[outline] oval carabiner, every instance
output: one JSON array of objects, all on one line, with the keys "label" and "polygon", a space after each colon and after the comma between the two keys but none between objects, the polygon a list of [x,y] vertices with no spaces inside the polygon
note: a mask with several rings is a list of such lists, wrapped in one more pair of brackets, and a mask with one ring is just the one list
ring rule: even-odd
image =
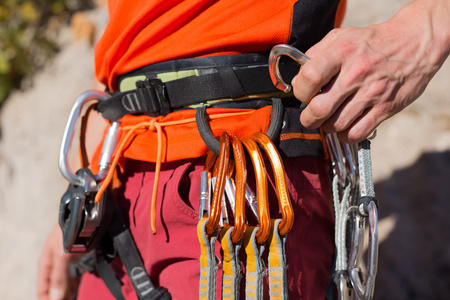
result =
[{"label": "oval carabiner", "polygon": [[91,90],[83,93],[77,98],[71,110],[64,132],[59,155],[59,167],[62,174],[70,183],[76,186],[83,185],[85,184],[84,179],[73,172],[70,167],[68,160],[68,156],[70,151],[74,134],[76,127],[77,122],[79,118],[83,108],[89,104],[89,106],[96,105],[98,102],[107,100],[109,96],[106,92],[95,90]]},{"label": "oval carabiner", "polygon": [[[366,205],[367,217],[360,215],[358,212],[355,217],[355,231],[350,252],[349,263],[349,268],[348,270],[353,287],[358,299],[362,299],[367,300],[372,299],[373,295],[376,275],[377,271],[378,251],[378,230],[377,232],[378,214],[377,207],[374,201],[371,201]],[[368,218],[369,224],[369,235],[367,261],[367,272],[364,286],[359,275],[360,269],[357,264],[362,252],[362,246],[364,238],[364,226],[366,217]]]},{"label": "oval carabiner", "polygon": [[220,137],[220,153],[217,159],[214,167],[217,174],[216,184],[215,185],[213,194],[211,207],[210,216],[205,226],[207,235],[211,235],[217,228],[219,224],[220,220],[222,203],[222,199],[224,194],[225,183],[226,179],[226,175],[229,159],[229,138],[228,133],[224,132]]},{"label": "oval carabiner", "polygon": [[280,155],[275,146],[269,137],[263,133],[259,132],[260,133],[254,133],[253,138],[257,143],[261,145],[268,157],[272,167],[274,175],[276,185],[279,204],[281,210],[282,216],[282,220],[278,226],[279,234],[284,235],[288,233],[292,227],[294,222],[294,214],[292,205],[287,185],[284,166]]},{"label": "oval carabiner", "polygon": [[330,157],[334,167],[333,169],[334,173],[338,176],[338,180],[341,187],[344,187],[348,178],[347,165],[347,159],[345,155],[344,156],[344,151],[342,147],[345,147],[345,145],[339,141],[338,137],[337,137],[336,133],[331,133],[333,134],[327,133],[325,139],[326,139],[326,143],[330,153]]},{"label": "oval carabiner", "polygon": [[244,149],[242,143],[238,138],[233,136],[232,139],[232,146],[233,150],[236,174],[235,179],[236,192],[235,195],[235,207],[234,211],[235,217],[234,227],[231,233],[231,238],[233,243],[236,244],[243,237],[245,229],[245,194],[247,178],[247,172],[245,156]]},{"label": "oval carabiner", "polygon": [[285,83],[280,73],[279,68],[279,61],[282,55],[285,55],[291,58],[297,62],[301,65],[305,64],[310,58],[297,49],[289,45],[284,44],[280,44],[273,47],[270,53],[269,58],[269,70],[270,76],[274,85],[279,89],[287,93],[291,91],[291,86]]},{"label": "oval carabiner", "polygon": [[252,161],[256,179],[256,195],[258,207],[259,221],[259,229],[256,233],[256,239],[258,244],[261,244],[267,240],[269,236],[271,228],[270,214],[269,210],[268,191],[268,185],[265,165],[260,151],[256,142],[252,139],[248,137],[241,138],[241,140],[246,149],[249,154]]}]

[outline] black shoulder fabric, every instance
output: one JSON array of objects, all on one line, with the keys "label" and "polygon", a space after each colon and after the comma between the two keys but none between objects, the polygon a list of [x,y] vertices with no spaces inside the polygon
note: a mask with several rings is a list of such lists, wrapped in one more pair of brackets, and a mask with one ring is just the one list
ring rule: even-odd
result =
[{"label": "black shoulder fabric", "polygon": [[328,32],[334,28],[334,25],[337,8],[340,0],[299,0],[294,6],[290,44],[302,51],[306,51],[312,46],[321,40]]}]

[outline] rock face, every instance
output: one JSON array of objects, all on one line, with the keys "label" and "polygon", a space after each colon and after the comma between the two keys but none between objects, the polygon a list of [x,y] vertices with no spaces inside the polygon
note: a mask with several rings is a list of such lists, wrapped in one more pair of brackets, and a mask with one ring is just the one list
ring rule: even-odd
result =
[{"label": "rock face", "polygon": [[[67,183],[59,173],[57,161],[60,143],[66,120],[74,100],[82,92],[95,86],[92,40],[97,40],[107,18],[107,10],[103,7],[77,17],[72,25],[61,32],[62,50],[45,70],[34,78],[32,88],[14,93],[0,112],[0,299],[35,299],[37,268],[37,261],[46,237],[56,220],[60,198],[66,188]],[[450,292],[450,218],[446,215],[450,207],[450,123],[449,96],[450,61],[439,72],[421,98],[403,112],[383,124],[378,130],[378,136],[373,142],[373,165],[377,196],[380,202],[380,254],[375,299],[445,299]],[[349,0],[348,16],[343,26],[360,26],[385,20],[410,0],[387,1]],[[26,285],[17,285],[17,278]]]}]

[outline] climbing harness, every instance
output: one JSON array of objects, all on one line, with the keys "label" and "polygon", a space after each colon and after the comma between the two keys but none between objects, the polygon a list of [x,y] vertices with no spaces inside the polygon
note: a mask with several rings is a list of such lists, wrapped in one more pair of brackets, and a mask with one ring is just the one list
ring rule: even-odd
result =
[{"label": "climbing harness", "polygon": [[[335,134],[327,134],[326,141],[332,163],[333,175],[332,185],[336,228],[335,232],[336,252],[336,266],[334,276],[339,299],[352,299],[354,294],[355,299],[372,299],[377,267],[378,248],[377,231],[377,203],[373,186],[370,151],[370,141],[366,140],[358,145],[348,145],[340,142]],[[279,71],[278,64],[282,55],[288,56],[302,65],[310,59],[298,50],[288,45],[277,45],[272,49],[269,59],[269,70],[274,86],[288,93],[292,88],[284,82]],[[367,272],[364,284],[361,279],[361,269],[358,265],[361,257],[365,223],[368,218],[369,225],[369,243],[367,267]],[[352,241],[349,254],[346,244],[349,237]],[[353,223],[350,231],[347,225]]]},{"label": "climbing harness", "polygon": [[[217,272],[222,266],[222,299],[239,299],[239,292],[245,270],[246,298],[251,299],[262,299],[265,292],[269,292],[271,299],[287,299],[285,249],[286,235],[293,226],[293,214],[280,155],[271,140],[280,139],[280,149],[286,157],[306,155],[321,156],[324,142],[319,134],[311,133],[306,129],[300,130],[287,120],[300,111],[297,105],[292,105],[291,97],[284,97],[271,83],[267,70],[267,56],[259,54],[191,59],[159,64],[129,74],[120,80],[121,92],[111,93],[88,91],[78,97],[69,116],[62,142],[59,161],[61,172],[70,184],[61,200],[59,220],[63,233],[64,247],[67,252],[90,253],[86,257],[94,266],[115,298],[122,299],[121,283],[110,264],[116,254],[120,257],[129,278],[139,299],[171,299],[166,288],[153,286],[131,234],[115,201],[115,189],[120,182],[119,176],[126,159],[155,162],[155,177],[151,198],[150,226],[156,234],[156,201],[161,163],[207,156],[200,180],[199,210],[197,232],[201,250],[199,299],[217,299]],[[84,145],[85,123],[92,108],[98,111],[111,123],[104,136],[103,147],[94,153],[90,167]],[[279,220],[271,220],[269,210],[268,187],[265,158],[271,162],[281,215]],[[82,166],[77,172],[73,172],[68,161],[76,129],[81,119],[80,147]],[[251,161],[255,173],[256,187],[251,187],[247,182],[246,154]],[[308,147],[301,149],[293,148],[290,143],[298,138],[307,140]],[[245,269],[241,265],[239,254],[243,247],[247,258]],[[219,240],[223,252],[222,261],[215,255]],[[270,280],[269,290],[264,291],[264,276]],[[92,270],[92,265],[80,263],[81,268]],[[121,88],[134,82],[136,89]],[[245,213],[246,205],[251,211],[247,219]],[[230,143],[234,154],[231,159]]]}]

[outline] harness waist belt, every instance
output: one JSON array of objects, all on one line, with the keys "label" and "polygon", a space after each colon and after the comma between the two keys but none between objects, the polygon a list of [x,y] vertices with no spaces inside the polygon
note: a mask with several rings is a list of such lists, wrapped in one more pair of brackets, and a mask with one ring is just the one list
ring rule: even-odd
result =
[{"label": "harness waist belt", "polygon": [[[119,86],[120,92],[112,94],[111,98],[99,104],[96,109],[103,114],[103,117],[111,121],[115,121],[128,114],[144,114],[154,117],[161,115],[166,115],[174,109],[215,100],[237,100],[259,95],[278,93],[279,91],[271,81],[268,69],[268,56],[263,54],[252,53],[237,55],[205,57],[170,61],[144,67],[119,77]],[[285,78],[293,77],[298,71],[298,65],[289,60],[281,64]]]}]

